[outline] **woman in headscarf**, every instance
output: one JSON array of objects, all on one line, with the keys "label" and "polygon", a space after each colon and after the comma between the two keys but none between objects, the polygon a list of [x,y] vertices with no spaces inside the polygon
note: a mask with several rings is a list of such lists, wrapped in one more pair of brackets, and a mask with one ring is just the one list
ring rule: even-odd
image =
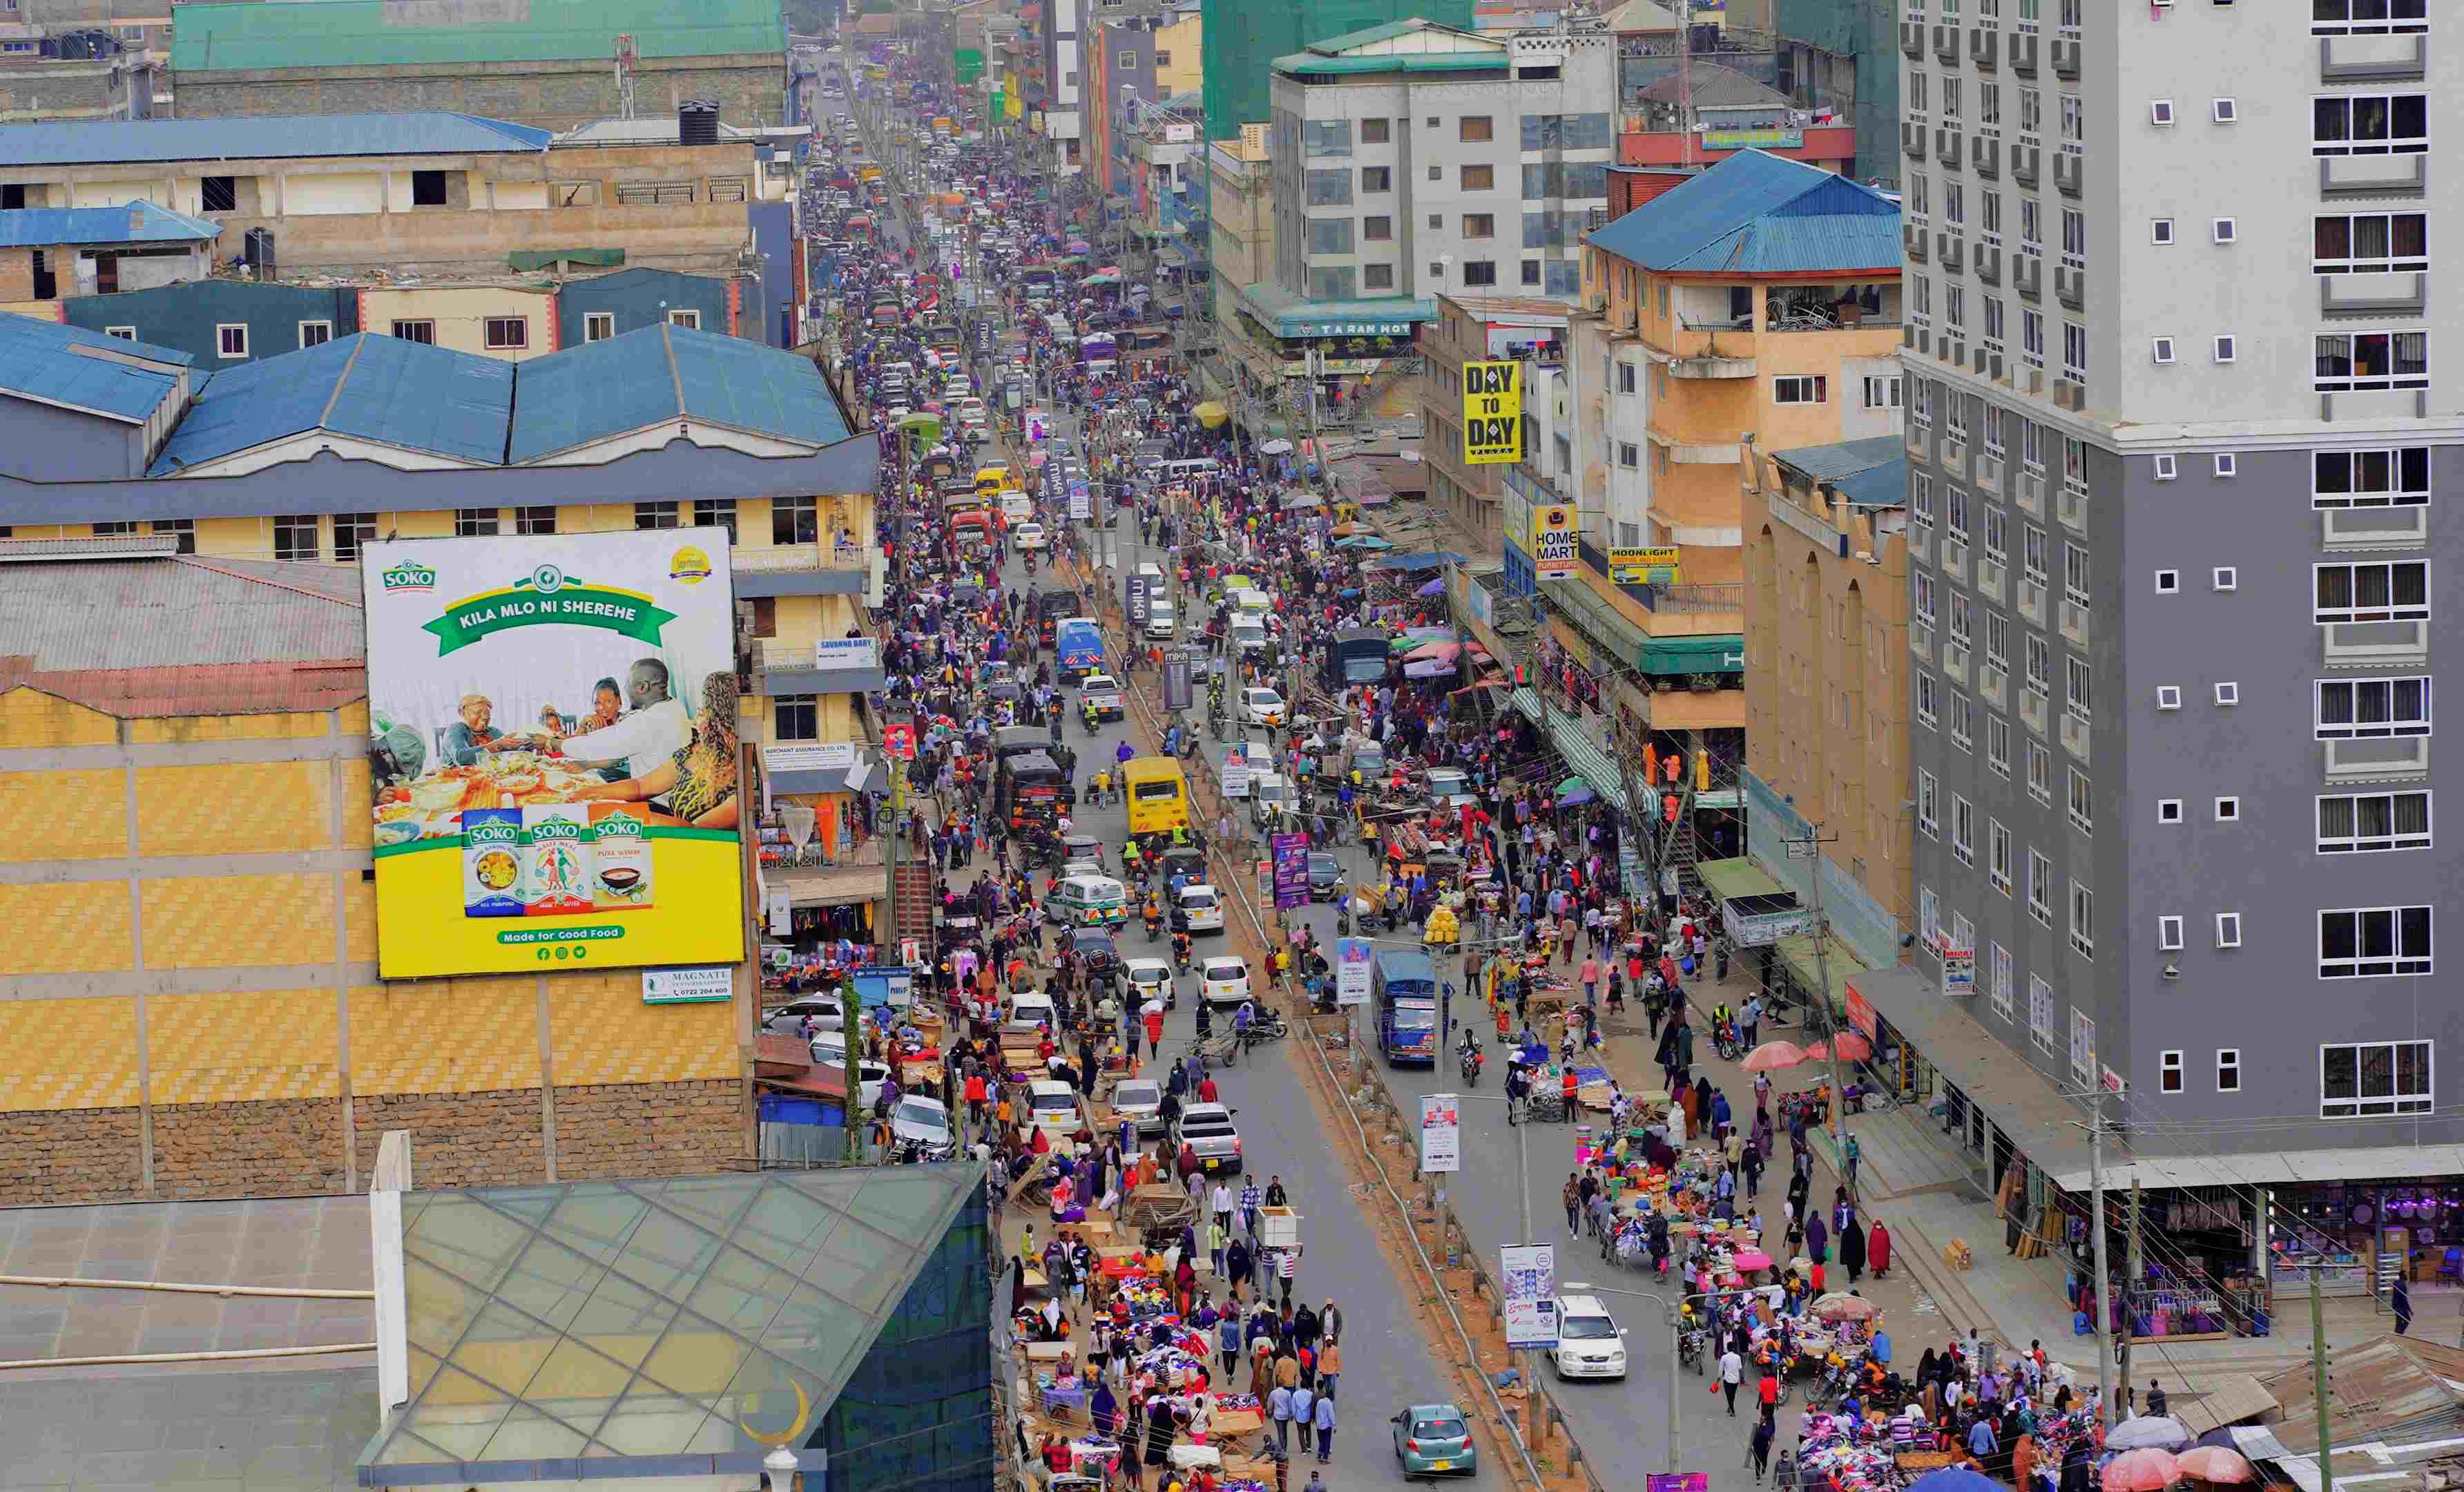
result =
[{"label": "woman in headscarf", "polygon": [[1847,1271],[1851,1285],[1859,1281],[1867,1260],[1867,1239],[1862,1226],[1851,1213],[1838,1235],[1840,1261]]},{"label": "woman in headscarf", "polygon": [[1097,1434],[1109,1438],[1115,1434],[1119,1426],[1119,1406],[1109,1382],[1099,1377],[1089,1402],[1090,1420]]},{"label": "woman in headscarf", "polygon": [[669,759],[644,775],[586,790],[578,796],[585,800],[646,802],[665,796],[671,815],[696,827],[726,829],[737,828],[740,811],[737,776],[739,750],[737,733],[738,694],[734,674],[714,672],[707,676],[692,739]]},{"label": "woman in headscarf", "polygon": [[1158,1393],[1147,1403],[1148,1419],[1147,1439],[1144,1465],[1158,1468],[1159,1481],[1170,1465],[1170,1449],[1175,1436],[1176,1422],[1171,1399]]},{"label": "woman in headscarf", "polygon": [[1937,1353],[1930,1346],[1923,1351],[1911,1382],[1921,1389],[1933,1380],[1939,1370]]},{"label": "woman in headscarf", "polygon": [[1877,1219],[1870,1228],[1867,1239],[1867,1262],[1878,1280],[1887,1277],[1890,1261],[1890,1249],[1891,1236],[1882,1221]]},{"label": "woman in headscarf", "polygon": [[1829,1229],[1824,1219],[1817,1212],[1805,1220],[1806,1256],[1815,1264],[1825,1263],[1828,1259]]},{"label": "woman in headscarf", "polygon": [[1694,1103],[1690,1112],[1693,1122],[1693,1133],[1698,1136],[1707,1132],[1711,1126],[1714,1101],[1712,1089],[1706,1075],[1698,1078],[1693,1087]]}]

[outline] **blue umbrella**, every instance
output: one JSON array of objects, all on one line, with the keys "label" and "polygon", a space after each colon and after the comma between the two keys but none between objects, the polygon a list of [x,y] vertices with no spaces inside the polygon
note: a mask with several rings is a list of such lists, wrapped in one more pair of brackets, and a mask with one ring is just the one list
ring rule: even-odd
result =
[{"label": "blue umbrella", "polygon": [[1441,580],[1432,580],[1415,591],[1416,596],[1426,597],[1435,596],[1443,592],[1445,583]]},{"label": "blue umbrella", "polygon": [[1999,1485],[1988,1477],[1964,1467],[1948,1467],[1929,1473],[1910,1484],[1906,1492],[2003,1492]]}]

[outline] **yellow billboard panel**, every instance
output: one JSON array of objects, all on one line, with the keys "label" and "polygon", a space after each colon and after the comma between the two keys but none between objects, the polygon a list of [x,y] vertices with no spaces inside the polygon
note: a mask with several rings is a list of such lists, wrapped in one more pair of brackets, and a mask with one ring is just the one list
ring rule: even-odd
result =
[{"label": "yellow billboard panel", "polygon": [[1562,579],[1574,575],[1579,563],[1579,530],[1574,507],[1569,503],[1536,504],[1532,511],[1530,549],[1535,574],[1540,579]]},{"label": "yellow billboard panel", "polygon": [[737,714],[728,530],[714,527],[628,533],[387,541],[363,545],[379,973],[387,979],[738,961],[744,956]]},{"label": "yellow billboard panel", "polygon": [[1678,579],[1681,549],[1674,546],[1647,547],[1612,547],[1609,552],[1610,578],[1616,583],[1635,585],[1672,584]]},{"label": "yellow billboard panel", "polygon": [[1462,370],[1462,411],[1464,434],[1464,464],[1513,464],[1522,458],[1522,365],[1512,361],[1465,362]]}]

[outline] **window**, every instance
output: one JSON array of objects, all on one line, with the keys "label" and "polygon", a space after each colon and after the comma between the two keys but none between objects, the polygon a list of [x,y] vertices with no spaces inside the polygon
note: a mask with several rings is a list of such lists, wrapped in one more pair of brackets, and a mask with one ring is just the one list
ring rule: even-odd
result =
[{"label": "window", "polygon": [[2314,155],[2326,156],[2426,153],[2428,122],[2426,94],[2400,95],[2341,95],[2314,99]]},{"label": "window", "polygon": [[1974,857],[1973,837],[1973,807],[1965,797],[1954,794],[1951,818],[1951,843],[1953,856],[1964,865],[1972,865]]},{"label": "window", "polygon": [[1462,215],[1462,235],[1466,238],[1488,238],[1494,236],[1494,215],[1489,213],[1466,213]]},{"label": "window", "polygon": [[431,320],[417,320],[413,321],[396,320],[391,324],[391,335],[399,339],[432,345],[435,340],[435,323]]},{"label": "window", "polygon": [[[2175,480],[2178,475],[2178,464],[2176,457],[2170,454],[2158,454],[2152,459],[2155,479],[2162,481]],[[2158,361],[2170,361],[2171,353],[2169,338],[2162,342],[2163,354]]]},{"label": "window", "polygon": [[1812,376],[1781,377],[1774,380],[1774,403],[1781,405],[1817,404],[1827,402],[1827,378],[1819,375]]},{"label": "window", "polygon": [[1493,286],[1496,282],[1496,266],[1494,260],[1474,260],[1464,262],[1463,283],[1468,287]]},{"label": "window", "polygon": [[2230,97],[2219,97],[2211,100],[2211,120],[2217,123],[2232,123],[2237,122],[2237,100]]},{"label": "window", "polygon": [[137,533],[137,524],[132,521],[108,521],[92,523],[93,536],[103,537],[133,535]]},{"label": "window", "polygon": [[201,212],[205,213],[236,212],[237,178],[230,174],[201,177]]},{"label": "window", "polygon": [[1349,205],[1353,200],[1353,176],[1349,170],[1342,168],[1312,169],[1305,173],[1306,198],[1309,206]]},{"label": "window", "polygon": [[1918,773],[1917,809],[1919,828],[1930,837],[1939,837],[1939,782],[1931,772],[1920,769]]},{"label": "window", "polygon": [[[2065,377],[2073,382],[2085,383],[2088,360],[2088,329],[2081,324],[2065,322],[2063,325],[2063,369]],[[2426,343],[2426,334],[2413,334],[2421,337]]]},{"label": "window", "polygon": [[443,170],[413,170],[412,175],[412,207],[442,207],[448,205],[447,172]]},{"label": "window", "polygon": [[2219,335],[2212,340],[2211,355],[2214,362],[2221,365],[2233,363],[2236,359],[2236,339],[2231,335]]},{"label": "window", "polygon": [[304,321],[297,323],[298,346],[303,349],[326,344],[333,340],[333,323],[329,321]]},{"label": "window", "polygon": [[1898,376],[1868,376],[1863,379],[1863,409],[1898,409],[1902,407],[1902,379]]},{"label": "window", "polygon": [[2237,227],[2235,219],[2228,216],[2211,219],[2211,237],[2213,242],[2219,245],[2230,244],[2237,241]]},{"label": "window", "polygon": [[2343,622],[2374,622],[2423,619],[2430,615],[2427,561],[2318,564],[2314,566],[2315,590],[2314,620],[2321,624]]},{"label": "window", "polygon": [[2427,0],[2312,0],[2314,34],[2419,33],[2426,32]]},{"label": "window", "polygon": [[2030,741],[2027,746],[2026,776],[2028,788],[2032,796],[2041,803],[2050,805],[2052,798],[2050,787],[2050,752],[2048,747],[2039,742]]},{"label": "window", "polygon": [[2158,920],[2159,951],[2180,951],[2184,946],[2185,919],[2179,915],[2161,915]]},{"label": "window", "polygon": [[2028,886],[2028,904],[2031,914],[2048,926],[2052,923],[2051,891],[2054,871],[2050,859],[2031,848],[2028,854],[2029,880]]},{"label": "window", "polygon": [[2050,696],[2050,646],[2043,636],[2031,633],[2025,636],[2023,683],[2031,693]]},{"label": "window", "polygon": [[337,513],[333,516],[334,554],[337,561],[355,562],[360,558],[363,546],[374,542],[377,537],[376,514],[372,512]]},{"label": "window", "polygon": [[2432,1041],[2416,1041],[2342,1044],[2321,1046],[2321,1114],[2328,1119],[2431,1112]]},{"label": "window", "polygon": [[[1359,141],[1365,145],[1383,145],[1391,142],[1391,122],[1383,117],[1358,120]],[[1158,54],[1159,66],[1164,54]]]},{"label": "window", "polygon": [[1919,624],[1930,626],[1937,621],[1939,590],[1936,578],[1928,572],[1920,571],[1915,573],[1913,589],[1913,617]]},{"label": "window", "polygon": [[1630,442],[1618,442],[1618,464],[1625,469],[1637,469],[1639,465],[1639,450],[1637,444]]},{"label": "window", "polygon": [[[1155,55],[1155,65],[1159,70],[1169,68],[1172,64],[1172,53],[1168,50],[1157,50]],[[1369,122],[1375,122],[1381,125],[1386,122],[1381,120],[1373,122],[1363,122],[1364,125]]]},{"label": "window", "polygon": [[2077,542],[2066,542],[2063,546],[2065,593],[2069,600],[2084,608],[2092,604],[2090,578],[2090,553],[2086,546]]},{"label": "window", "polygon": [[2427,332],[2379,332],[2320,334],[2315,337],[2314,388],[2323,391],[2427,388]]},{"label": "window", "polygon": [[1362,266],[1362,282],[1365,289],[1393,289],[1395,282],[1395,267],[1391,264],[1374,264]]},{"label": "window", "polygon": [[2068,802],[2069,815],[2073,826],[2084,834],[2092,832],[2092,801],[2091,779],[2075,768],[2068,770]]},{"label": "window", "polygon": [[731,545],[736,541],[737,530],[737,503],[736,499],[700,499],[694,501],[693,520],[694,527],[723,526],[729,532]]},{"label": "window", "polygon": [[275,557],[278,560],[314,560],[319,557],[319,520],[316,514],[278,516],[273,520]]},{"label": "window", "polygon": [[456,537],[496,536],[499,530],[499,509],[456,509],[454,515],[454,532]]},{"label": "window", "polygon": [[1463,143],[1485,143],[1493,140],[1493,122],[1490,116],[1463,116],[1459,122],[1459,141]]},{"label": "window", "polygon": [[2214,456],[2212,462],[2213,475],[2220,479],[2230,479],[2237,475],[2237,457],[2231,453],[2219,453]]},{"label": "window", "polygon": [[2427,446],[2391,449],[2315,452],[2313,508],[2333,508],[2424,504],[2430,500],[2431,467]]},{"label": "window", "polygon": [[2093,895],[2084,884],[2074,879],[2070,884],[2070,942],[2075,950],[2083,956],[2093,958],[2094,949]]},{"label": "window", "polygon": [[1639,390],[1639,369],[1634,363],[1618,363],[1617,367],[1617,391],[1624,395],[1635,395]]},{"label": "window", "polygon": [[491,350],[513,350],[525,349],[528,345],[528,325],[526,318],[509,317],[492,317],[485,320],[485,346]]},{"label": "window", "polygon": [[780,695],[773,699],[773,726],[776,739],[783,741],[811,741],[819,738],[818,695]]},{"label": "window", "polygon": [[672,500],[635,502],[634,525],[637,530],[673,529],[680,526],[678,503]]},{"label": "window", "polygon": [[2180,709],[2182,704],[2182,691],[2180,685],[2158,685],[2156,692],[2157,708],[2161,711],[2171,711]]},{"label": "window", "polygon": [[2321,274],[2371,273],[2428,269],[2426,212],[2332,214],[2314,218],[2314,271]]},{"label": "window", "polygon": [[2414,791],[2322,796],[2318,799],[2317,850],[2321,854],[2384,852],[2428,848],[2431,845],[2431,793]]},{"label": "window", "polygon": [[[177,554],[192,554],[196,552],[194,519],[150,521],[148,524],[148,532],[157,536],[173,535],[177,541]],[[338,558],[352,558],[356,555],[342,555],[340,548],[341,516],[337,517]],[[8,537],[7,529],[0,527],[0,538]],[[373,515],[365,515],[372,520]]]},{"label": "window", "polygon": [[687,329],[700,329],[700,311],[696,309],[672,309],[668,312],[668,322],[672,326]]},{"label": "window", "polygon": [[2007,897],[2012,894],[2012,839],[2008,829],[1997,819],[1989,825],[1989,879],[1993,887]]},{"label": "window", "polygon": [[2020,344],[2023,360],[2031,366],[2041,368],[2045,361],[2044,321],[2042,313],[2023,308]]},{"label": "window", "polygon": [[2048,1051],[2052,1048],[2055,1032],[2055,997],[2051,985],[2039,976],[2032,975],[2030,979],[2029,1004],[2030,1027],[2036,1043]]},{"label": "window", "polygon": [[2151,241],[2158,246],[2171,246],[2175,241],[2174,220],[2168,218],[2156,218],[2151,220]]},{"label": "window", "polygon": [[2008,722],[1999,715],[1987,716],[1987,738],[1989,765],[2006,779],[2011,773],[2010,731]]},{"label": "window", "polygon": [[2084,719],[2092,717],[2093,690],[2093,668],[2085,659],[2073,656],[2066,656],[2066,702],[2070,713]]},{"label": "window", "polygon": [[2175,122],[2174,102],[2169,100],[2157,100],[2150,102],[2151,123],[2157,126],[2169,126]]},{"label": "window", "polygon": [[2213,700],[2215,704],[2221,707],[2229,707],[2238,703],[2238,685],[2236,681],[2217,681],[2213,686]]},{"label": "window", "polygon": [[1359,188],[1363,193],[1383,193],[1392,191],[1392,167],[1371,167],[1361,168]]},{"label": "window", "polygon": [[2215,914],[2215,940],[2217,948],[2236,948],[2242,946],[2242,915],[2234,911]]},{"label": "window", "polygon": [[2184,1083],[2184,1053],[2178,1049],[2160,1052],[2160,1089],[2163,1093],[2171,1094],[2183,1092]]},{"label": "window", "polygon": [[535,505],[515,508],[517,535],[533,536],[554,535],[558,530],[558,509],[549,505]]},{"label": "window", "polygon": [[2160,569],[2155,572],[2155,590],[2158,594],[2176,594],[2180,589],[2180,571],[2173,569]]},{"label": "window", "polygon": [[2320,977],[2326,978],[2429,974],[2431,970],[2431,909],[2426,905],[2417,906],[2324,910],[2320,913]]},{"label": "window", "polygon": [[2218,1049],[2216,1055],[2216,1081],[2218,1092],[2236,1092],[2240,1090],[2240,1065],[2238,1049]]},{"label": "window", "polygon": [[2158,801],[2158,817],[2160,824],[2169,825],[2183,823],[2185,816],[2184,800],[2176,798],[2166,798]]},{"label": "window", "polygon": [[249,357],[249,327],[244,323],[219,323],[217,327],[218,352],[221,359],[244,359]]},{"label": "window", "polygon": [[2082,1084],[2093,1083],[2096,1080],[2097,1056],[2095,1041],[2095,1021],[2075,1005],[2072,1009],[2069,1047],[2070,1071],[2074,1080]]},{"label": "window", "polygon": [[2431,679],[2425,677],[2322,680],[2316,685],[2316,736],[2320,739],[2361,739],[2426,736],[2431,734]]},{"label": "window", "polygon": [[138,331],[134,325],[105,327],[105,335],[113,338],[134,342],[138,340]]},{"label": "window", "polygon": [[773,544],[780,546],[819,543],[817,500],[810,496],[774,498],[772,504]]},{"label": "window", "polygon": [[2167,337],[2158,337],[2151,340],[2153,361],[2160,365],[2170,365],[2176,361],[2174,338]]},{"label": "window", "polygon": [[1489,165],[1464,165],[1460,169],[1460,185],[1462,189],[1468,191],[1492,189],[1494,182],[1494,167]]},{"label": "window", "polygon": [[1313,256],[1348,256],[1354,252],[1353,237],[1354,220],[1349,217],[1331,218],[1313,217],[1306,220],[1308,253]]},{"label": "window", "polygon": [[1349,155],[1352,145],[1352,123],[1348,120],[1305,122],[1303,125],[1304,150],[1306,155],[1313,157]]},{"label": "window", "polygon": [[1994,1010],[2006,1021],[2013,1017],[2013,988],[2014,972],[2012,955],[1999,942],[1991,944],[1990,958],[1990,991]]},{"label": "window", "polygon": [[2233,591],[2237,589],[2237,569],[2233,567],[2217,567],[2212,570],[2211,577],[2212,588],[2219,592]]}]

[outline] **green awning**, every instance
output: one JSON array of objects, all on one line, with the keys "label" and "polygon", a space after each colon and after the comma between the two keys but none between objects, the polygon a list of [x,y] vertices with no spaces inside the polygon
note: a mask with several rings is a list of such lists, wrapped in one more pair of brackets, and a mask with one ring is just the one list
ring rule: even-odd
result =
[{"label": "green awning", "polygon": [[[1802,991],[1812,992],[1822,988],[1815,934],[1807,933],[1781,939],[1774,946],[1780,962],[1789,969]],[[1845,1012],[1848,980],[1866,969],[1866,965],[1837,936],[1828,939],[1827,953],[1830,993],[1835,1012]]]},{"label": "green awning", "polygon": [[1629,809],[1619,768],[1581,728],[1573,717],[1560,713],[1551,726],[1551,740],[1565,759],[1566,766],[1591,785],[1597,797],[1622,813]]},{"label": "green awning", "polygon": [[1509,694],[1508,702],[1527,717],[1535,723],[1545,723],[1546,718],[1541,701],[1535,692],[1528,687],[1516,687]]},{"label": "green awning", "polygon": [[1650,636],[1580,580],[1551,580],[1540,582],[1538,589],[1551,610],[1586,635],[1595,646],[1612,655],[1620,664],[1649,672],[1642,660]]},{"label": "green awning", "polygon": [[509,267],[517,271],[532,271],[553,267],[559,263],[609,268],[624,266],[627,261],[627,250],[620,248],[570,248],[540,251],[515,251],[508,255]]},{"label": "green awning", "polygon": [[1724,899],[1748,896],[1779,894],[1792,889],[1781,884],[1761,865],[1750,857],[1739,857],[1698,862],[1696,870],[1705,884],[1715,896]]},{"label": "green awning", "polygon": [[1728,635],[1649,638],[1639,666],[1643,673],[1658,675],[1705,674],[1743,674],[1745,666],[1742,635]]}]

